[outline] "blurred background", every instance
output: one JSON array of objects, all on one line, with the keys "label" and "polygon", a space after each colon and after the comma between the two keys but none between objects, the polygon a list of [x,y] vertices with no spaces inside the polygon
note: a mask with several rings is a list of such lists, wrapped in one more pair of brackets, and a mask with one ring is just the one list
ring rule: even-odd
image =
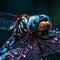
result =
[{"label": "blurred background", "polygon": [[[0,12],[5,12],[13,14],[20,15],[24,13],[31,14],[29,15],[40,14],[45,14],[49,16],[50,16],[50,17],[53,21],[53,26],[56,27],[60,28],[60,0],[0,0]],[[8,31],[0,30],[0,46],[2,46],[4,42],[8,39],[8,36],[9,38],[12,33],[11,31]]]}]

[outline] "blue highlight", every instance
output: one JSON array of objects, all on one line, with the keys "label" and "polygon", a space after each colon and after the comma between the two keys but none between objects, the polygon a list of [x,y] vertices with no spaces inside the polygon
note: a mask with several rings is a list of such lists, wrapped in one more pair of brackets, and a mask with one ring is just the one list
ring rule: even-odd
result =
[{"label": "blue highlight", "polygon": [[45,18],[47,18],[52,24],[52,21],[49,16],[48,16],[44,14],[39,15],[42,16]]},{"label": "blue highlight", "polygon": [[5,48],[0,52],[5,53],[7,52],[7,48]]},{"label": "blue highlight", "polygon": [[27,27],[28,31],[29,31],[33,32],[37,27],[40,22],[39,16],[37,15],[33,15],[35,16],[31,16],[29,19],[28,24],[27,22]]},{"label": "blue highlight", "polygon": [[10,44],[9,42],[9,46],[12,46],[15,41],[13,39]]}]

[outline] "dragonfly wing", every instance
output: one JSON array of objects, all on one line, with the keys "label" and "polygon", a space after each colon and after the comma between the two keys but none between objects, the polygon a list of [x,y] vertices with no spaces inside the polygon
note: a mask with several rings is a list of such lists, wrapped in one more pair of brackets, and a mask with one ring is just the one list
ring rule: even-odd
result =
[{"label": "dragonfly wing", "polygon": [[9,30],[13,29],[15,23],[16,23],[15,19],[16,15],[6,13],[2,12],[0,12],[0,29],[3,30]]},{"label": "dragonfly wing", "polygon": [[[43,51],[43,55],[42,56],[46,56],[51,54],[57,54],[57,53],[60,53],[60,30],[59,30],[56,28],[56,29],[51,30],[51,32],[49,34],[50,34],[55,37],[52,37],[47,40],[45,40],[41,43],[41,47]],[[54,36],[55,35],[55,36]]]}]

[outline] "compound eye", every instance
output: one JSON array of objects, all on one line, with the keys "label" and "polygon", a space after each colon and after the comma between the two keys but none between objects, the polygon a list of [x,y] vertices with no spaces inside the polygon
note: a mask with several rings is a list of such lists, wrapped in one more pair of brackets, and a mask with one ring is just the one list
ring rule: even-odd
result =
[{"label": "compound eye", "polygon": [[40,17],[40,21],[48,21],[52,22],[50,18],[48,18],[50,17],[44,14],[41,14]]},{"label": "compound eye", "polygon": [[27,22],[27,27],[28,31],[35,32],[39,23],[40,23],[39,16],[35,15],[33,17],[32,15],[29,19],[28,24]]},{"label": "compound eye", "polygon": [[47,22],[44,21],[40,22],[40,23],[38,27],[38,32],[43,35],[47,34],[52,27],[51,23],[48,21]]},{"label": "compound eye", "polygon": [[40,20],[40,22],[45,21],[47,22],[49,20],[46,18],[41,17]]},{"label": "compound eye", "polygon": [[49,31],[52,27],[52,25],[49,17],[45,15],[41,15],[40,18],[40,22],[38,27],[38,31],[42,34],[42,32],[45,33]]}]

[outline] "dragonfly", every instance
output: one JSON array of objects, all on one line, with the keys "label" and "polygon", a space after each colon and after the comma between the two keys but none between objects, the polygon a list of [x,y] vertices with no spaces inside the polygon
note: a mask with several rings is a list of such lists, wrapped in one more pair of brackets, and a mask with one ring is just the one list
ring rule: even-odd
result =
[{"label": "dragonfly", "polygon": [[[44,60],[48,59],[46,60],[52,60],[52,58],[50,57],[51,54],[55,54],[60,53],[60,30],[58,28],[54,28],[54,26],[52,29],[52,25],[51,21],[48,16],[47,16],[43,14],[39,15],[27,16],[16,15],[2,12],[0,12],[0,29],[3,30],[9,31],[12,30],[13,32],[12,36],[9,38],[7,42],[3,45],[1,50],[0,53],[0,60],[4,60],[8,59],[8,60],[12,59],[17,60],[21,59],[24,60],[30,60],[28,59],[32,60],[36,60],[33,58],[37,58],[35,59],[38,60],[43,59],[41,60],[46,59]],[[50,56],[48,57],[48,58],[45,56]]]}]

